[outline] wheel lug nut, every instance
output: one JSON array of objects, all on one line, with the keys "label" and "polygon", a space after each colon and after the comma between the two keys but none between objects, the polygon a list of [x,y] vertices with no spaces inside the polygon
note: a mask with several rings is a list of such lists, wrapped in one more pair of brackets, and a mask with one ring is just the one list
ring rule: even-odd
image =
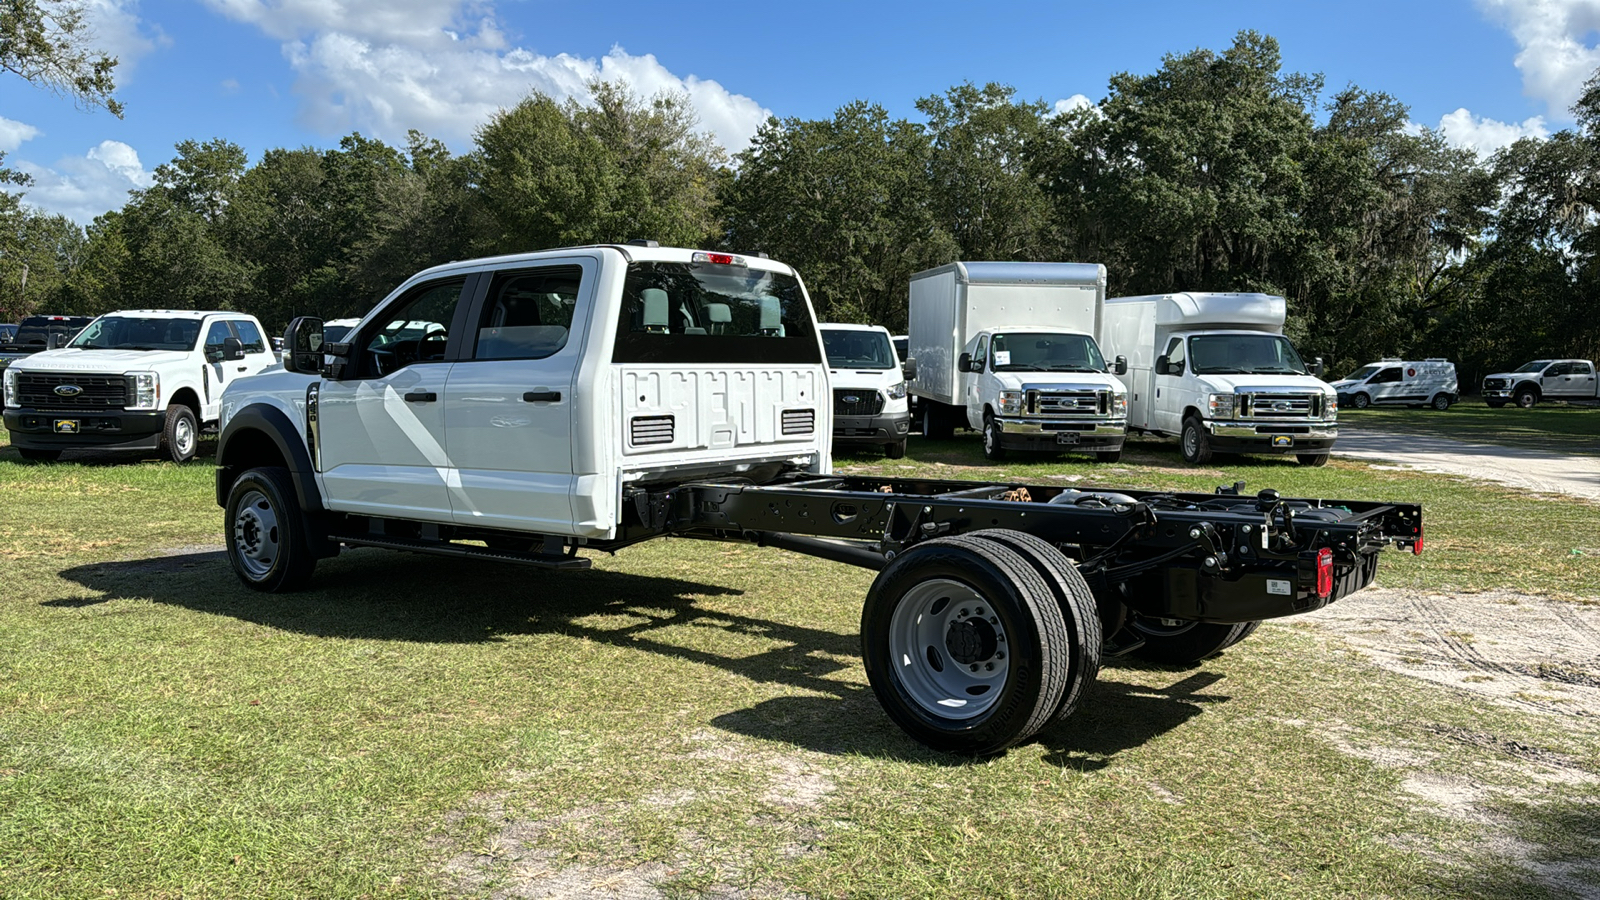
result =
[{"label": "wheel lug nut", "polygon": [[988,621],[992,624],[998,624],[998,618],[995,616],[990,616]]},{"label": "wheel lug nut", "polygon": [[985,663],[985,669],[989,671],[993,671],[994,667],[994,663]]},{"label": "wheel lug nut", "polygon": [[978,671],[979,667],[976,663],[970,665],[970,670],[974,672]]},{"label": "wheel lug nut", "polygon": [[1002,660],[1006,657],[1004,651],[997,651],[995,654],[995,659]]},{"label": "wheel lug nut", "polygon": [[980,607],[976,609],[976,614],[980,616],[984,615],[984,608]]},{"label": "wheel lug nut", "polygon": [[959,612],[959,617],[965,617],[969,615],[969,611],[965,608],[962,608]]}]

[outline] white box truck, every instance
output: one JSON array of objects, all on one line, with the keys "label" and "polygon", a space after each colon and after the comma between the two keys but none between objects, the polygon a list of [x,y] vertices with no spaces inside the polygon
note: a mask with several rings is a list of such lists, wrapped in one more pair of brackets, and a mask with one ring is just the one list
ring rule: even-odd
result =
[{"label": "white box truck", "polygon": [[1126,391],[1110,370],[1096,340],[1105,301],[1106,269],[1097,263],[956,262],[911,276],[909,298],[909,351],[916,370],[909,392],[919,399],[924,436],[947,439],[958,426],[982,431],[986,457],[1001,459],[1007,450],[1086,451],[1107,462],[1119,459],[1126,433]]},{"label": "white box truck", "polygon": [[1320,379],[1320,359],[1308,367],[1283,333],[1287,305],[1283,297],[1257,293],[1187,293],[1114,298],[1106,301],[1102,337],[1110,352],[1127,357],[1128,425],[1130,431],[1180,437],[1183,455],[1190,464],[1205,464],[1215,452],[1293,454],[1302,465],[1324,466],[1337,436],[1337,399],[1334,389]]}]

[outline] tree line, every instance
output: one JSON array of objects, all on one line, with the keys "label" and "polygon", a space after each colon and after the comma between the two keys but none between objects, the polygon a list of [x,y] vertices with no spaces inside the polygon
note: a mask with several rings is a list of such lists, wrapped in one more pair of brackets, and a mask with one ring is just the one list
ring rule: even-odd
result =
[{"label": "tree line", "polygon": [[731,158],[702,130],[683,96],[638,97],[619,84],[595,83],[585,103],[534,94],[483,124],[465,155],[415,131],[402,148],[352,133],[334,149],[272,149],[250,166],[244,149],[225,140],[184,141],[144,188],[85,228],[6,199],[0,210],[0,320],[36,311],[89,314],[135,307],[228,308],[252,312],[276,330],[295,315],[360,316],[410,273],[452,259],[645,237],[667,244],[767,253],[798,268],[825,320],[874,322],[903,331],[909,275],[956,259],[1102,262],[1114,295],[1190,290],[1266,291],[1289,298],[1289,332],[1306,356],[1323,356],[1334,373],[1386,355],[1455,359],[1467,385],[1484,372],[1535,356],[1600,356],[1600,81],[1591,81],[1574,110],[1576,126],[1545,139],[1524,139],[1484,160],[1411,123],[1407,107],[1393,96],[1352,86],[1330,92],[1318,76],[1285,72],[1276,40],[1247,30],[1225,50],[1167,55],[1153,74],[1116,74],[1100,104],[1058,112],[1005,86],[962,84],[916,102],[920,120],[892,117],[878,103],[852,101],[826,119],[769,118],[747,148]]}]

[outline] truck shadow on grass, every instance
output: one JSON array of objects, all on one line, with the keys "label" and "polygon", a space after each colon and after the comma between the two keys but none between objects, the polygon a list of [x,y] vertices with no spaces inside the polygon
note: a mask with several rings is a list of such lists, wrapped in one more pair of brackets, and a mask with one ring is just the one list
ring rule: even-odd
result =
[{"label": "truck shadow on grass", "polygon": [[[712,667],[749,680],[806,693],[768,698],[749,708],[716,715],[709,724],[731,732],[826,753],[907,759],[941,765],[964,765],[964,758],[930,751],[903,734],[886,716],[860,672],[858,636],[701,606],[704,598],[740,596],[741,590],[684,579],[594,570],[576,573],[527,571],[499,564],[466,569],[454,561],[376,551],[351,551],[320,566],[314,590],[284,595],[262,595],[239,586],[222,551],[200,550],[159,557],[76,566],[59,575],[93,593],[44,601],[45,607],[82,609],[123,600],[146,600],[311,636],[428,643],[493,643],[514,635],[556,635]],[[1164,688],[1117,680],[1110,666],[1088,690],[1077,715],[1040,735],[1048,764],[1089,771],[1105,767],[1113,756],[1176,728],[1225,696],[1204,693],[1223,676],[1169,669],[1176,681]],[[765,652],[749,653],[751,637],[772,645]],[[684,628],[694,629],[698,646],[685,646]]]}]

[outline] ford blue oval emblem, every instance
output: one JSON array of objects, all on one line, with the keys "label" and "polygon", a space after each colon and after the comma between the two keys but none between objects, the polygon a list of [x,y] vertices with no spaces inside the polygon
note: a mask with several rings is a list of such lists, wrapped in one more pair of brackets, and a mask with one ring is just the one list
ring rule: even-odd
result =
[{"label": "ford blue oval emblem", "polygon": [[55,387],[53,392],[58,395],[66,397],[78,396],[84,390],[76,385],[64,384]]},{"label": "ford blue oval emblem", "polygon": [[858,396],[850,395],[846,395],[841,399],[847,404],[855,404],[860,402],[860,398]]}]

